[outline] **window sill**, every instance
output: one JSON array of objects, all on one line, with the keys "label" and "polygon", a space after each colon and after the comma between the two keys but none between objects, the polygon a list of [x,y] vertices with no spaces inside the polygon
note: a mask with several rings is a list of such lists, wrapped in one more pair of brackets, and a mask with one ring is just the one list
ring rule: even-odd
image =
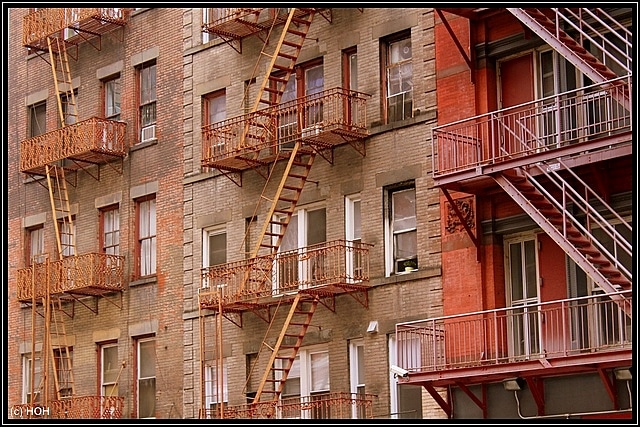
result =
[{"label": "window sill", "polygon": [[143,142],[139,142],[132,146],[128,149],[132,152],[141,149],[158,144],[158,139],[156,138],[151,140]]},{"label": "window sill", "polygon": [[134,280],[129,283],[129,287],[141,286],[142,285],[149,284],[153,284],[157,282],[157,277],[158,276],[154,275],[152,276],[148,276]]}]

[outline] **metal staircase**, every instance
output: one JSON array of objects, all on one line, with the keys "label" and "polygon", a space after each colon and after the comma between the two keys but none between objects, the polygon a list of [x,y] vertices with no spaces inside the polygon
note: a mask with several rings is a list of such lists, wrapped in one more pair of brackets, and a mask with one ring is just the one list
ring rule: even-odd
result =
[{"label": "metal staircase", "polygon": [[[52,336],[56,338],[56,342],[51,341],[50,344],[51,353],[50,357],[53,362],[56,397],[59,400],[66,398],[75,396],[75,384],[73,374],[71,348],[68,343],[64,318],[65,315],[62,306],[62,301],[60,297],[52,299],[50,312],[53,329],[51,332]],[[57,355],[54,350],[54,346],[58,350]]]},{"label": "metal staircase", "polygon": [[[612,225],[612,219],[628,229],[628,234],[631,235],[631,227],[601,198],[596,195],[577,175],[559,160],[551,164],[539,163],[532,166],[532,171],[537,168],[540,174],[536,177],[524,168],[516,168],[493,175],[496,181],[523,209],[585,272],[601,289],[615,300],[626,315],[631,316],[631,302],[617,292],[621,290],[632,289],[632,273],[617,260],[622,253],[631,258],[632,254],[632,244]],[[608,248],[594,236],[592,231],[594,227],[600,228],[613,243],[614,249]],[[568,172],[572,183],[562,177],[556,169],[561,167]],[[578,186],[581,191],[575,190]]]},{"label": "metal staircase", "polygon": [[[576,9],[562,8],[541,9],[531,8],[507,8],[516,18],[538,35],[542,39],[562,55],[585,75],[595,83],[601,83],[632,73],[633,36],[631,32],[603,9],[594,9],[580,8]],[[624,98],[617,100],[628,109],[631,107],[628,92]],[[623,75],[619,75],[603,62],[603,60],[619,69]],[[583,45],[588,40],[590,48],[601,58],[596,57],[593,52],[588,51]],[[607,34],[609,38],[605,36],[599,28],[605,28],[610,30]],[[574,33],[578,40],[568,34],[567,31]],[[552,11],[545,15],[544,11]]]},{"label": "metal staircase", "polygon": [[[298,293],[293,301],[281,332],[274,346],[270,347],[263,341],[257,360],[261,359],[260,355],[266,347],[271,353],[267,366],[256,392],[253,403],[259,403],[263,394],[271,395],[270,401],[277,401],[284,389],[286,380],[296,358],[307,330],[319,301],[319,297],[309,297]],[[271,388],[265,389],[266,384],[273,384]],[[280,366],[276,366],[276,360],[281,361]]]}]

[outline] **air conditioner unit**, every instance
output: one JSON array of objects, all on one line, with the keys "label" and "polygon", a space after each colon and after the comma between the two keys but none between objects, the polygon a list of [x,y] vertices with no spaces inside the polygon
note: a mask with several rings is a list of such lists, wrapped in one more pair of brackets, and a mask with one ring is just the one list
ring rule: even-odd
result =
[{"label": "air conditioner unit", "polygon": [[141,135],[141,142],[144,142],[152,140],[156,138],[155,136],[156,124],[142,128]]},{"label": "air conditioner unit", "polygon": [[318,124],[313,125],[303,129],[302,132],[302,136],[303,138],[308,137],[315,136],[319,135],[322,130],[322,124],[318,123]]}]

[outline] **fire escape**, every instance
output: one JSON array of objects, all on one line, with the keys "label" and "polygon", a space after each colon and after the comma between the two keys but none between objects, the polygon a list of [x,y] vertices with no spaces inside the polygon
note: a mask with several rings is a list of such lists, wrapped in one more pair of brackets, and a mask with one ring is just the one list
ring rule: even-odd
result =
[{"label": "fire escape", "polygon": [[[72,345],[66,332],[65,317],[73,318],[76,301],[97,314],[98,298],[102,297],[118,306],[108,295],[118,293],[122,298],[124,257],[103,253],[77,254],[74,217],[67,184],[77,185],[77,170],[82,169],[98,180],[101,166],[107,165],[121,172],[122,162],[118,168],[115,163],[126,155],[125,123],[96,117],[79,121],[69,58],[77,59],[80,43],[87,42],[99,49],[102,36],[126,25],[129,10],[116,8],[50,8],[37,10],[25,16],[23,23],[23,45],[48,63],[53,74],[60,128],[28,139],[21,143],[20,156],[20,170],[44,186],[42,177],[46,179],[57,246],[57,257],[53,260],[45,254],[33,260],[30,266],[17,271],[17,300],[32,307],[32,355],[36,354],[35,344],[38,339],[36,321],[40,316],[43,320],[41,384],[31,383],[31,396],[38,396],[24,406],[30,408],[41,406],[49,408],[49,418],[121,418],[125,398],[119,396],[77,396],[73,374]],[[53,388],[56,392],[52,397],[49,372],[53,372]],[[30,375],[33,380],[36,363],[32,363]]]},{"label": "fire escape", "polygon": [[[597,371],[616,406],[615,386],[609,373],[614,367],[631,366],[632,272],[621,260],[632,259],[632,228],[609,203],[609,196],[588,184],[584,174],[593,162],[629,158],[632,154],[632,33],[605,9],[559,9],[507,8],[509,12],[528,30],[537,35],[586,76],[593,83],[579,89],[437,127],[433,131],[434,179],[464,226],[464,216],[449,191],[482,194],[497,183],[524,211],[586,274],[602,292],[602,296],[538,304],[534,309],[545,319],[539,335],[561,337],[543,349],[532,348],[526,358],[508,351],[510,344],[507,340],[509,325],[534,319],[503,309],[402,324],[396,327],[398,343],[419,340],[424,351],[421,355],[399,345],[398,362],[411,373],[399,382],[423,385],[450,417],[453,409],[433,387],[454,385],[464,391],[481,409],[486,410],[485,397],[479,398],[467,388],[467,384],[500,381],[513,372],[521,372],[532,393],[540,414],[544,414],[544,395],[540,376]],[[561,328],[587,328],[574,320],[595,312],[611,314],[612,323],[604,336],[571,348]],[[498,11],[490,9],[436,9],[445,27],[450,28],[442,11],[453,13],[477,22]],[[466,231],[480,252],[480,239],[468,225]],[[462,52],[474,75],[473,62]],[[568,326],[561,319],[571,319]]]},{"label": "fire escape", "polygon": [[[353,397],[348,393],[332,393],[316,397],[313,402],[300,398],[292,400],[280,399],[286,381],[319,303],[335,312],[335,294],[349,294],[366,307],[367,303],[369,245],[339,240],[286,252],[278,251],[317,154],[333,163],[333,147],[347,143],[364,156],[364,140],[367,136],[365,102],[368,95],[339,88],[281,103],[281,98],[290,77],[314,16],[319,14],[330,22],[330,9],[290,9],[284,14],[279,10],[251,9],[220,9],[216,14],[223,18],[203,25],[203,30],[218,35],[228,42],[256,34],[265,42],[258,63],[265,57],[270,62],[251,110],[247,114],[202,127],[202,166],[215,169],[241,187],[242,173],[251,168],[267,180],[259,202],[265,199],[270,205],[250,255],[243,260],[203,269],[199,291],[201,362],[206,358],[203,310],[210,310],[216,317],[216,365],[222,373],[222,318],[242,327],[242,313],[251,311],[268,324],[267,332],[250,372],[264,371],[249,404],[212,409],[202,406],[200,418],[283,418],[304,416],[341,417],[355,405],[370,411],[371,401],[364,396]],[[287,161],[274,194],[269,193],[269,181],[277,179],[275,170],[279,160]],[[282,326],[276,314],[279,308],[289,303],[290,307]],[[270,36],[280,24],[282,29],[277,42]],[[267,13],[272,22],[258,20]],[[275,338],[268,333],[279,328],[280,332]]]}]

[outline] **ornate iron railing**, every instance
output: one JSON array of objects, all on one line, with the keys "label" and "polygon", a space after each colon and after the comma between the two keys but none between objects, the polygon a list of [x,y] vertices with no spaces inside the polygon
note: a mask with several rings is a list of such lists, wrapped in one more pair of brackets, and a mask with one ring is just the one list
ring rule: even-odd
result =
[{"label": "ornate iron railing", "polygon": [[12,405],[9,411],[9,418],[16,419],[116,419],[122,418],[124,406],[124,397],[120,396],[76,396],[52,401],[47,404],[36,403]]},{"label": "ornate iron railing", "polygon": [[226,305],[238,302],[267,303],[272,297],[295,293],[299,291],[330,287],[341,289],[364,288],[368,286],[369,276],[369,250],[372,245],[344,240],[337,240],[280,253],[275,256],[265,256],[204,268],[201,272],[201,287],[199,291],[199,300],[202,308],[216,308],[219,304]]},{"label": "ornate iron railing", "polygon": [[93,295],[123,290],[124,284],[124,256],[111,255],[102,253],[90,253],[81,255],[67,257],[61,260],[52,261],[46,260],[42,263],[34,263],[29,267],[17,270],[17,299],[22,302],[30,302],[34,298],[38,301],[47,295],[47,291],[52,295],[67,293],[85,293]]},{"label": "ornate iron railing", "polygon": [[[277,401],[259,402],[255,404],[248,404],[228,406],[223,407],[224,419],[267,419],[271,418],[278,419],[368,419],[373,418],[372,408],[373,402],[377,395],[361,393],[332,392],[334,393],[320,393],[309,396],[283,398]],[[219,409],[205,409],[200,418],[210,419],[221,418]]]},{"label": "ornate iron railing", "polygon": [[127,123],[94,117],[74,124],[66,126],[26,140],[21,143],[20,160],[20,171],[25,172],[40,168],[66,158],[78,158],[82,160],[92,153],[107,156],[103,162],[109,157],[125,157],[127,148],[125,140]]}]

